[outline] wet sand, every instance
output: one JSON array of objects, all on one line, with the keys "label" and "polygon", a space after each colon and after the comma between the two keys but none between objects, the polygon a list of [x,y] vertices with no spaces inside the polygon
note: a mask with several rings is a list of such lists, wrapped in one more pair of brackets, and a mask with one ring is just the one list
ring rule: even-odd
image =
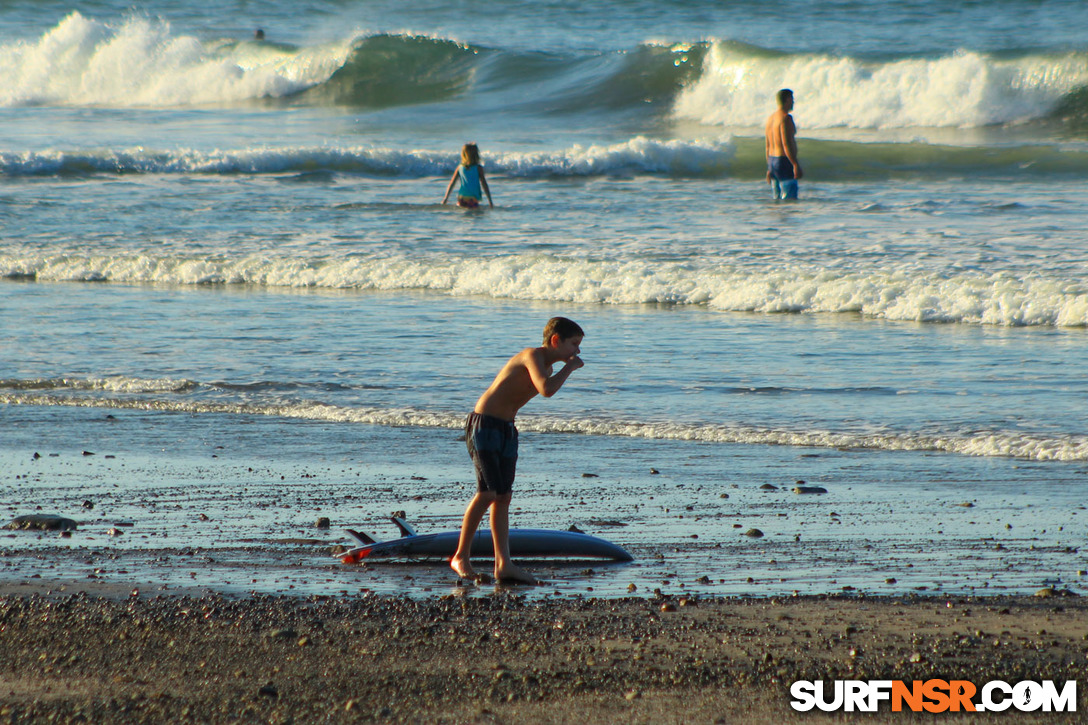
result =
[{"label": "wet sand", "polygon": [[[100,582],[46,590],[4,585],[0,590],[0,722],[273,722],[567,723],[928,722],[1082,722],[1080,713],[928,715],[883,712],[878,715],[798,713],[790,708],[789,684],[798,679],[962,679],[974,681],[1088,680],[1088,605],[1080,597],[872,598],[868,597],[545,599],[525,597],[523,589],[491,589],[419,599],[373,595],[334,597],[148,595]],[[1084,691],[1079,692],[1078,711],[1085,710]]]}]

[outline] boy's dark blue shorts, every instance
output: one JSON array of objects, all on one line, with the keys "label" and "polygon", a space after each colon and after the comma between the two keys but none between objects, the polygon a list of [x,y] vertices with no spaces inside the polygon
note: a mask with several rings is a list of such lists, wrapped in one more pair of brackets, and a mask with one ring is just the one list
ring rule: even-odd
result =
[{"label": "boy's dark blue shorts", "polygon": [[469,414],[465,427],[467,448],[475,467],[479,492],[492,492],[498,495],[503,495],[511,492],[514,479],[518,452],[518,433],[514,423],[492,416],[473,412]]}]

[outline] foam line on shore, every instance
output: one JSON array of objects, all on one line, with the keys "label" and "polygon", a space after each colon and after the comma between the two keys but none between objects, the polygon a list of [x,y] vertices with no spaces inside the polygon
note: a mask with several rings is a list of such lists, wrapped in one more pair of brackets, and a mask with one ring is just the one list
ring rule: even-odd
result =
[{"label": "foam line on shore", "polygon": [[[649,422],[587,417],[574,419],[562,419],[540,416],[519,417],[520,430],[551,433],[719,443],[885,451],[930,451],[982,457],[1011,457],[1037,461],[1088,461],[1088,436],[1073,435],[1050,437],[1001,430],[926,435],[914,433],[864,433],[840,431],[775,429],[735,425],[667,421]],[[404,408],[348,407],[317,402],[265,404],[200,401],[152,396],[124,397],[109,394],[94,397],[63,391],[59,394],[13,390],[8,380],[8,392],[0,392],[0,404],[17,405],[86,407],[109,409],[125,409],[219,415],[255,415],[378,426],[460,429],[464,426],[461,414]],[[140,383],[134,382],[121,388],[138,389]]]}]

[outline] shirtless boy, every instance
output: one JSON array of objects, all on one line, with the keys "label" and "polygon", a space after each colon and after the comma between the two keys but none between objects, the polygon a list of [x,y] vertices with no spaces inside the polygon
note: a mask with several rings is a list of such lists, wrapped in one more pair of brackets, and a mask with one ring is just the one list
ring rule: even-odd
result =
[{"label": "shirtless boy", "polygon": [[[471,544],[484,514],[490,507],[490,524],[494,549],[494,576],[497,581],[536,584],[535,577],[512,563],[509,544],[509,512],[517,455],[518,434],[514,424],[516,413],[537,394],[550,398],[561,388],[571,373],[584,365],[578,354],[584,333],[578,325],[567,318],[554,317],[544,327],[542,347],[524,349],[509,360],[477,402],[466,423],[466,443],[476,471],[478,490],[464,514],[458,548],[450,561],[451,568],[463,579],[477,581],[487,579],[475,572],[470,563]],[[560,362],[565,363],[558,372],[553,372],[553,365]]]},{"label": "shirtless boy", "polygon": [[765,127],[767,171],[766,179],[772,186],[774,199],[798,199],[798,180],[802,178],[803,173],[798,159],[796,139],[796,127],[790,114],[794,105],[793,92],[788,89],[781,89],[776,95],[778,108],[768,119]]}]

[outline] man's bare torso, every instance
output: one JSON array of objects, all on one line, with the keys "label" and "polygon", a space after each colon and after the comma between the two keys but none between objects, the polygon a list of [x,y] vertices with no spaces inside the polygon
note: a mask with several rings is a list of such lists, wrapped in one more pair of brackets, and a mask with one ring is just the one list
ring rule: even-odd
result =
[{"label": "man's bare torso", "polygon": [[796,143],[795,139],[796,129],[791,115],[783,109],[778,109],[769,116],[765,129],[766,143],[766,155],[770,157],[791,156],[796,157]]}]

